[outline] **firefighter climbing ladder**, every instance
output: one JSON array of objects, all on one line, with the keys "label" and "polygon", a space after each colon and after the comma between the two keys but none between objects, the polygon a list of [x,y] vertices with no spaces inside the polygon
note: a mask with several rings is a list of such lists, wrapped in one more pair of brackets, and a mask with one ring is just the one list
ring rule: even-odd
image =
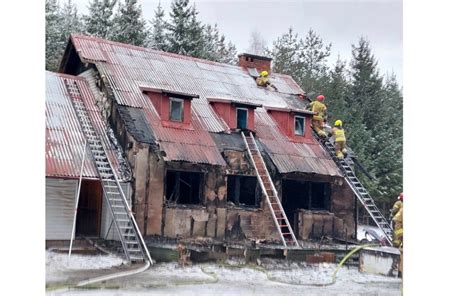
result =
[{"label": "firefighter climbing ladder", "polygon": [[112,218],[115,225],[122,244],[123,250],[128,261],[132,263],[148,260],[152,265],[153,262],[134,218],[123,191],[119,184],[117,176],[113,169],[100,139],[95,131],[85,107],[82,97],[76,82],[65,79],[67,90],[72,100],[75,111],[87,140],[88,147],[93,157],[95,166],[99,174],[105,198],[112,213]]},{"label": "firefighter climbing ladder", "polygon": [[392,229],[390,225],[378,208],[375,204],[374,200],[360,182],[352,169],[344,159],[340,159],[336,157],[335,148],[333,144],[327,139],[321,139],[313,130],[313,134],[323,145],[327,151],[338,165],[344,175],[346,181],[359,200],[371,217],[378,227],[382,230],[390,245],[392,245]]},{"label": "firefighter climbing ladder", "polygon": [[267,169],[255,140],[251,132],[249,132],[247,136],[243,131],[242,136],[253,165],[256,170],[258,180],[270,210],[274,222],[278,230],[281,239],[285,247],[291,246],[299,248],[300,247],[292,229],[289,223],[283,208],[278,197],[278,194]]}]

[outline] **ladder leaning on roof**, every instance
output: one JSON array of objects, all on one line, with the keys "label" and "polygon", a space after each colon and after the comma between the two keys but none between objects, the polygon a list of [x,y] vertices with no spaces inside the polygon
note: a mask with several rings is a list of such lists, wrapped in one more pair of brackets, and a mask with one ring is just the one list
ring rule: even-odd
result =
[{"label": "ladder leaning on roof", "polygon": [[290,225],[283,208],[278,197],[278,194],[270,176],[255,140],[251,132],[249,132],[247,136],[242,130],[242,136],[252,163],[255,169],[260,186],[265,196],[266,201],[271,213],[274,222],[278,230],[281,239],[285,247],[292,246],[299,248],[299,244]]},{"label": "ladder leaning on roof", "polygon": [[75,112],[79,120],[83,132],[87,140],[87,144],[92,155],[96,169],[99,174],[105,198],[112,214],[112,217],[122,244],[126,259],[131,263],[142,262],[146,260],[153,264],[151,257],[140,232],[137,225],[124,193],[119,183],[117,176],[105,151],[104,146],[100,138],[97,134],[91,122],[91,120],[86,109],[79,89],[76,82],[71,80],[65,79],[66,88],[72,100]]},{"label": "ladder leaning on roof", "polygon": [[359,200],[371,217],[376,224],[382,231],[388,242],[392,245],[392,234],[393,230],[388,222],[375,204],[373,199],[368,192],[363,186],[356,176],[354,172],[345,159],[340,159],[336,156],[334,144],[330,142],[329,138],[320,138],[314,130],[312,130],[314,138],[317,138],[336,163],[344,175],[345,180]]}]

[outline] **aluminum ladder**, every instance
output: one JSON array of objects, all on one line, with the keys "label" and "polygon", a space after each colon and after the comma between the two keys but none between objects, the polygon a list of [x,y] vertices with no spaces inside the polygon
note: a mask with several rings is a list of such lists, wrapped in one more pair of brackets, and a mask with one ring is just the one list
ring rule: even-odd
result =
[{"label": "aluminum ladder", "polygon": [[247,136],[243,131],[241,133],[253,166],[256,171],[258,180],[268,206],[272,215],[273,220],[278,230],[281,239],[285,247],[291,246],[292,247],[300,248],[299,244],[290,225],[280,201],[278,197],[278,193],[273,183],[255,140],[251,132],[249,132]]},{"label": "aluminum ladder", "polygon": [[131,263],[140,263],[146,260],[153,264],[153,262],[138,227],[125,195],[119,184],[117,176],[105,151],[103,143],[92,125],[91,120],[86,109],[79,89],[76,81],[71,81],[65,78],[66,88],[72,100],[75,112],[78,118],[83,132],[86,137],[88,149],[93,157],[94,163],[100,178],[105,198],[112,215],[113,221],[116,227],[126,259]]},{"label": "aluminum ladder", "polygon": [[343,173],[346,182],[350,187],[360,202],[364,207],[378,227],[383,233],[390,245],[392,245],[392,234],[393,230],[388,222],[376,205],[373,199],[368,192],[363,186],[356,176],[352,169],[344,159],[340,159],[336,156],[335,147],[329,140],[329,138],[323,138],[319,137],[313,129],[313,136],[316,137],[330,155],[335,162]]}]

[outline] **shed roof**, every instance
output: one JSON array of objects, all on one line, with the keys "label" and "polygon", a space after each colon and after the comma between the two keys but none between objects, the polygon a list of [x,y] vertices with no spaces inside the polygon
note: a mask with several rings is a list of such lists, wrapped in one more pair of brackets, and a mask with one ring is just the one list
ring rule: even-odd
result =
[{"label": "shed roof", "polygon": [[[112,163],[114,169],[122,181],[124,179],[119,168],[119,157],[117,152],[107,134],[105,124],[97,107],[92,93],[87,83],[84,78],[63,74],[46,71],[46,93],[45,97],[46,109],[45,155],[46,165],[46,177],[63,177],[78,178],[80,173],[83,151],[86,140],[73,107],[72,99],[69,95],[66,88],[66,80],[76,81],[84,102],[87,111],[91,119],[93,125],[104,145],[107,154]],[[86,153],[86,157],[83,174],[83,178],[97,179],[99,178],[90,153]]]},{"label": "shed roof", "polygon": [[[215,142],[209,133],[220,133],[228,130],[227,126],[208,103],[208,99],[217,98],[227,98],[233,101],[266,107],[304,111],[304,103],[298,96],[304,92],[290,76],[271,72],[270,79],[279,91],[273,91],[257,86],[255,81],[243,67],[219,63],[105,40],[89,36],[71,34],[71,43],[82,61],[94,63],[110,85],[118,105],[142,109],[160,147],[166,154],[165,160],[175,161],[175,160],[218,165],[227,165],[219,152]],[[293,143],[281,132],[273,119],[265,113],[264,108],[257,108],[259,116],[255,116],[255,123],[259,128],[256,136],[266,140],[265,148],[282,173],[297,171],[337,176],[338,168],[316,140],[311,144]],[[199,95],[199,98],[193,99],[191,106],[192,110],[191,129],[182,129],[162,126],[159,116],[143,89],[165,89],[169,91]],[[265,138],[265,127],[271,127],[278,136],[274,139]],[[292,153],[282,153],[281,147],[287,147]]]}]

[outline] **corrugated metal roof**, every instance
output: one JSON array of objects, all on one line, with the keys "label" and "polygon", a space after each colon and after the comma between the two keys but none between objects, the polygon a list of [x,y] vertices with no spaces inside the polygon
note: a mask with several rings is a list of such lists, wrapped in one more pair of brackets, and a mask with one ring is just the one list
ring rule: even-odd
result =
[{"label": "corrugated metal roof", "polygon": [[255,113],[255,120],[256,134],[259,140],[263,145],[265,150],[273,161],[280,173],[303,172],[334,176],[340,176],[338,168],[329,155],[314,138],[311,143],[293,142],[284,135],[269,114],[259,107]]},{"label": "corrugated metal roof", "polygon": [[[45,144],[46,176],[55,177],[70,177],[75,178],[79,177],[81,165],[83,148],[86,140],[77,117],[73,108],[72,100],[76,98],[71,98],[68,94],[65,83],[66,80],[76,81],[83,98],[84,103],[93,125],[99,136],[104,144],[107,154],[115,170],[121,178],[117,153],[113,148],[113,145],[107,135],[105,123],[102,121],[100,113],[95,103],[95,99],[86,82],[83,78],[46,71],[46,121]],[[92,161],[92,157],[87,152],[87,156],[84,167],[83,177],[88,178],[98,179],[99,176]]]},{"label": "corrugated metal roof", "polygon": [[[166,160],[176,160],[224,165],[225,162],[208,132],[218,133],[226,131],[228,127],[207,102],[207,98],[217,97],[228,98],[236,102],[260,104],[266,107],[304,109],[305,102],[298,98],[298,94],[305,93],[290,76],[271,72],[270,79],[277,87],[279,91],[272,91],[258,86],[245,68],[174,54],[113,42],[93,37],[72,34],[72,42],[82,60],[94,60],[99,71],[104,75],[111,86],[117,102],[121,105],[142,108],[160,146],[166,153]],[[257,135],[281,173],[296,172],[296,171],[329,175],[339,175],[337,167],[316,140],[312,143],[293,143],[281,132],[273,119],[261,108],[257,108],[255,120]],[[139,88],[144,87],[199,94],[200,98],[192,99],[192,129],[181,129],[165,127],[160,123],[159,116],[147,96]]]}]

